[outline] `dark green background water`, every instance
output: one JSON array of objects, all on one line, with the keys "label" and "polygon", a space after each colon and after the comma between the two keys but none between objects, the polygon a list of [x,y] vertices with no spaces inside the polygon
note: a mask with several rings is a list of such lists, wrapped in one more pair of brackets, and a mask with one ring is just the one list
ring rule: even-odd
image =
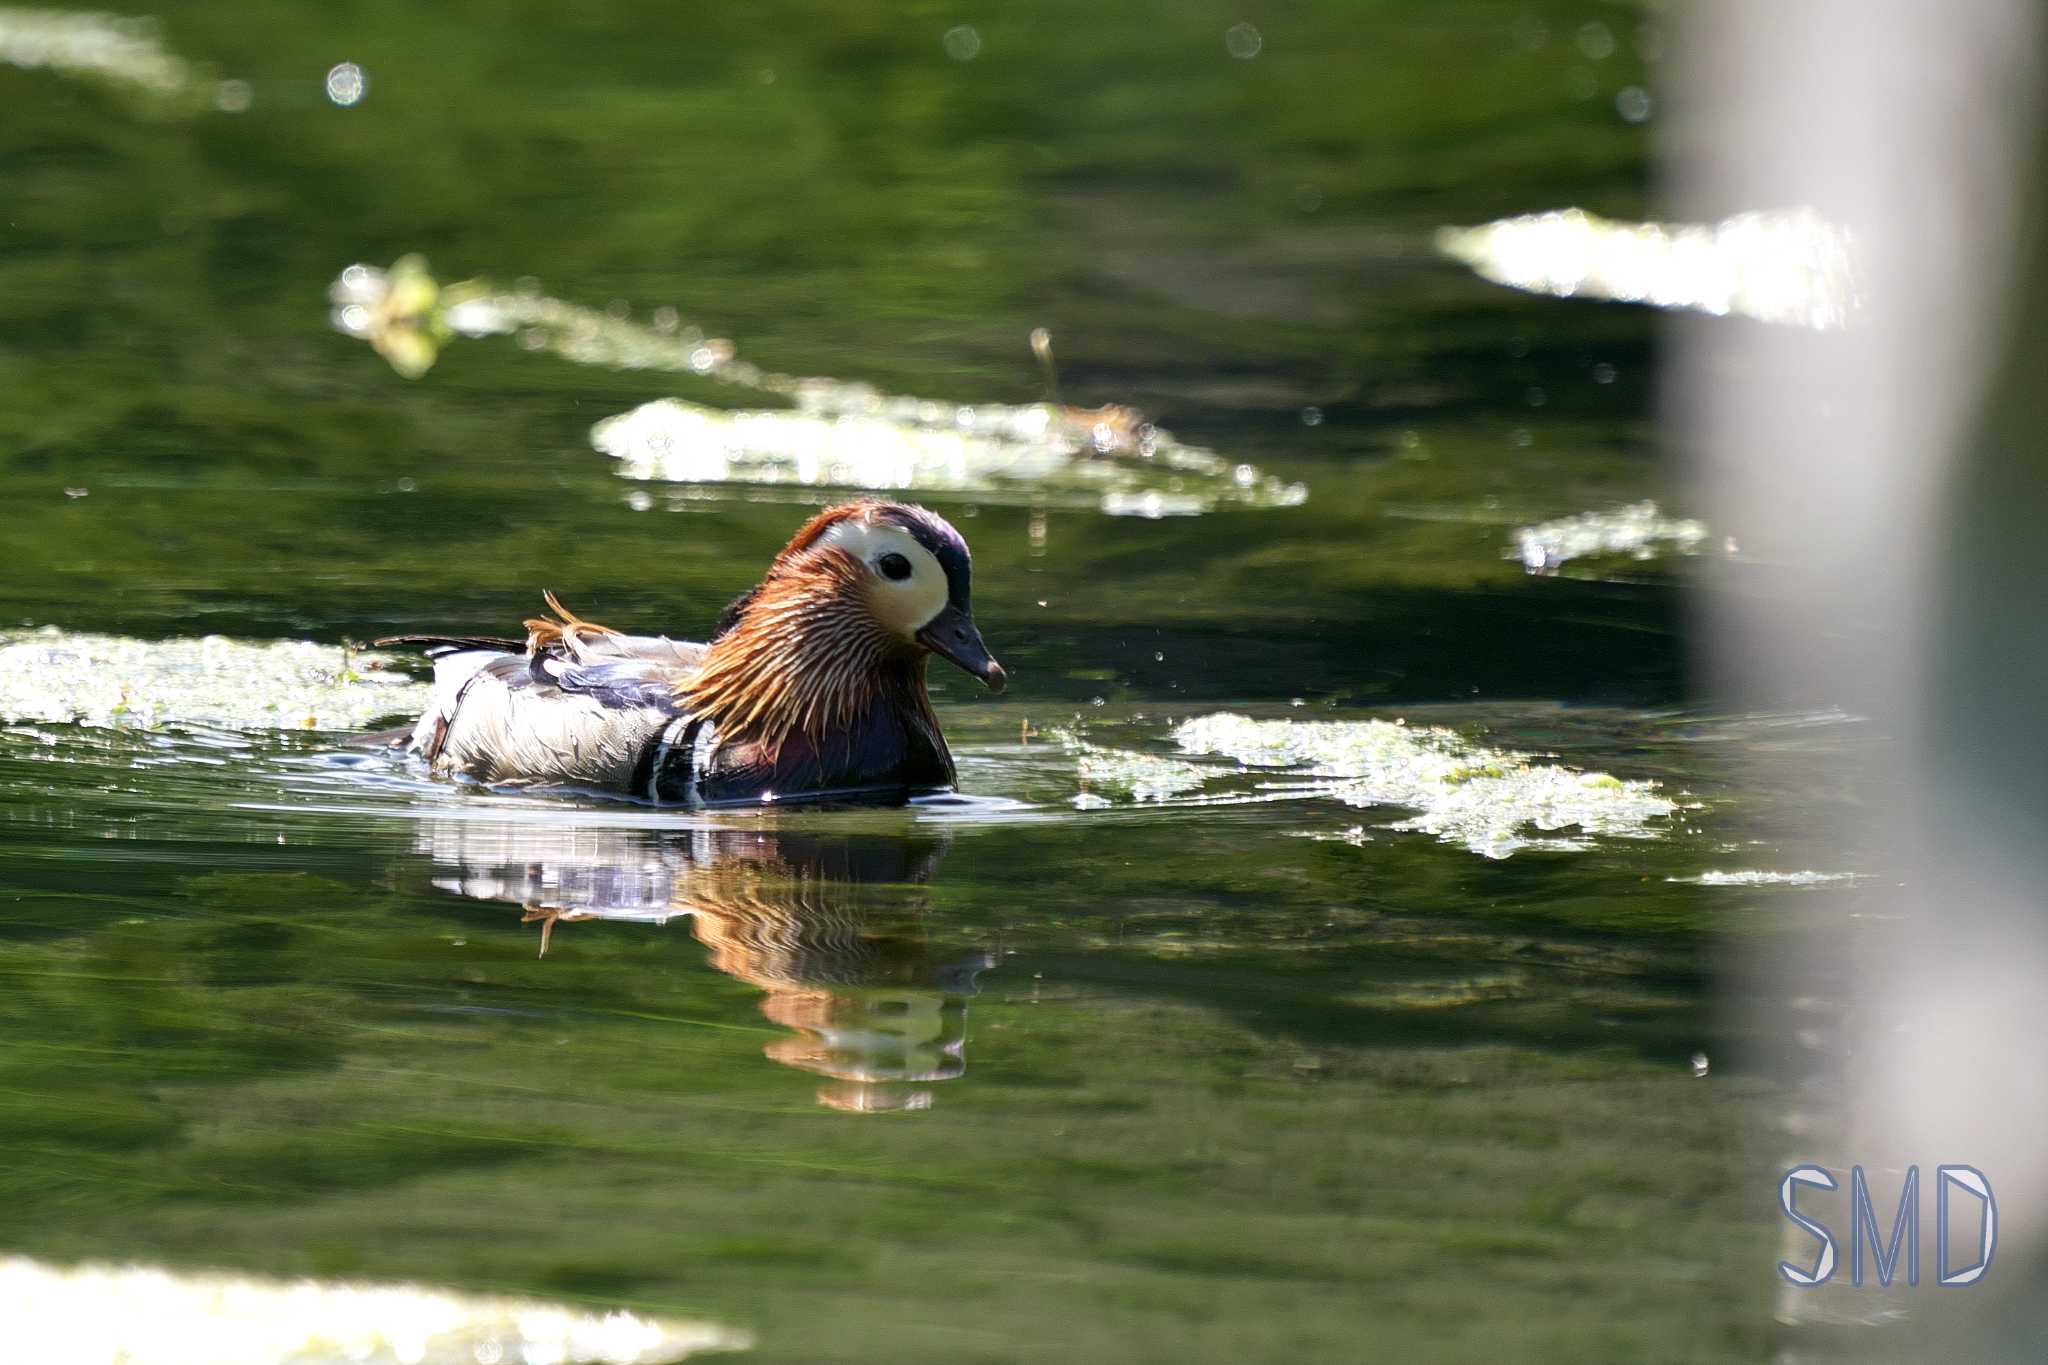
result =
[{"label": "dark green background water", "polygon": [[[1742,1145],[1766,1089],[1723,1065],[1708,996],[1720,932],[1765,933],[1779,902],[1664,879],[1759,864],[1729,763],[1755,729],[1690,719],[1678,585],[1661,569],[1538,580],[1501,556],[1516,524],[1654,495],[1681,501],[1650,440],[1653,320],[1632,310],[1512,296],[1430,257],[1430,229],[1574,203],[1623,217],[1645,214],[1651,136],[1614,113],[1618,89],[1658,83],[1656,21],[1632,5],[1540,3],[1175,4],[199,5],[164,10],[167,44],[252,85],[247,113],[171,116],[90,84],[0,67],[0,622],[164,635],[363,639],[405,629],[505,630],[549,587],[600,621],[691,634],[756,575],[805,509],[736,499],[641,513],[586,439],[591,421],[665,393],[732,402],[690,379],[589,370],[500,341],[462,343],[417,383],[327,327],[325,287],[342,265],[425,251],[443,278],[534,275],[561,298],[678,309],[764,366],[971,403],[1037,399],[1025,334],[1051,328],[1068,401],[1135,403],[1178,435],[1309,485],[1305,507],[1148,522],[1058,511],[1033,556],[1025,508],[938,503],[974,544],[979,620],[1014,681],[1000,705],[949,682],[938,697],[971,792],[1029,803],[904,813],[706,820],[451,793],[313,738],[111,735],[17,725],[0,734],[0,1249],[435,1282],[714,1317],[757,1332],[763,1359],[1727,1359],[1764,1349],[1771,1171]],[[1700,803],[1668,838],[1491,862],[1415,834],[1309,841],[1383,815],[1301,803],[1151,812],[1073,812],[1073,761],[1023,730],[1084,719],[1157,726],[1192,705],[1416,717],[1681,791]],[[955,1045],[963,1074],[863,1091],[930,1107],[855,1115],[798,1028],[836,1019]],[[617,898],[629,882],[652,907],[687,889],[726,920],[558,924],[546,958],[518,903]],[[360,107],[330,105],[321,73],[349,59],[370,76]],[[1261,31],[1255,60],[1231,58],[1223,34],[1243,20]],[[965,23],[981,37],[973,62],[950,60],[940,38]],[[716,951],[707,922],[775,941]],[[1593,22],[1617,49],[1594,61],[1575,40]]]}]

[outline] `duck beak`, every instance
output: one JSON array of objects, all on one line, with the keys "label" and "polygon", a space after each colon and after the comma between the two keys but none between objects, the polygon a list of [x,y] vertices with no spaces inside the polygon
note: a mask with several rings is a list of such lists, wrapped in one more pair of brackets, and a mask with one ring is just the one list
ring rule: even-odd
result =
[{"label": "duck beak", "polygon": [[1003,692],[1007,675],[990,654],[969,612],[950,603],[915,635],[919,643],[981,681],[993,692]]}]

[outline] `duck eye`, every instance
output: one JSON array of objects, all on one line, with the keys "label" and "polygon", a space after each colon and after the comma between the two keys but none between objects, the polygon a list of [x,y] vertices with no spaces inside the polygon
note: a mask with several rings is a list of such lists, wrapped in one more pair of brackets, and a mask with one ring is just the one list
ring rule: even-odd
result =
[{"label": "duck eye", "polygon": [[904,581],[912,575],[912,564],[902,553],[891,552],[880,556],[875,564],[884,577],[894,581]]}]

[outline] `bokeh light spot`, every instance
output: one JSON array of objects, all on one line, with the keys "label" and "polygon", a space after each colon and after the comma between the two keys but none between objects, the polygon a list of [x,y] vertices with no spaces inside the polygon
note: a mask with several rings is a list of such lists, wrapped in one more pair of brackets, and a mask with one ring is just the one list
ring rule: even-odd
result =
[{"label": "bokeh light spot", "polygon": [[965,62],[973,60],[981,51],[982,41],[977,29],[968,25],[959,25],[947,30],[942,37],[942,45],[947,55],[955,61]]},{"label": "bokeh light spot", "polygon": [[362,69],[354,62],[343,62],[332,67],[326,75],[325,82],[326,93],[331,102],[340,107],[350,107],[360,102],[367,90],[367,79]]}]

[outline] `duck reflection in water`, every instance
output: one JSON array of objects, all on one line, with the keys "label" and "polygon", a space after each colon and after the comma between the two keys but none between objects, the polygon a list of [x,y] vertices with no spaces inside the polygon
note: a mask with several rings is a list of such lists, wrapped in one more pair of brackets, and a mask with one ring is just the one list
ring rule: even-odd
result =
[{"label": "duck reflection in water", "polygon": [[469,897],[518,904],[538,927],[543,957],[558,925],[585,919],[634,920],[657,924],[685,915],[716,969],[767,992],[759,1008],[769,1020],[793,1032],[763,1049],[776,1062],[832,1079],[816,1096],[826,1106],[860,1112],[928,1108],[933,1094],[922,1085],[963,1074],[967,1008],[979,972],[995,964],[993,953],[937,951],[914,926],[930,903],[926,882],[945,854],[946,839],[931,835],[828,835],[753,828],[654,832],[617,827],[439,819],[421,827],[418,848],[452,875],[435,876],[434,885]]}]

